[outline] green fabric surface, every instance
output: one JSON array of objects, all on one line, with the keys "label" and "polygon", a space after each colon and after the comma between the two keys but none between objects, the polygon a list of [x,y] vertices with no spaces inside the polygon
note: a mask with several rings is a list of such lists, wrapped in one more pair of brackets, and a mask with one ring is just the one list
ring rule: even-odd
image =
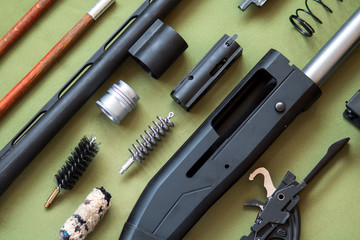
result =
[{"label": "green fabric surface", "polygon": [[[301,70],[360,5],[359,0],[346,0],[342,3],[334,0],[324,0],[334,12],[330,15],[317,3],[309,1],[310,8],[324,21],[322,25],[305,16],[316,31],[311,39],[303,37],[293,27],[287,18],[298,8],[304,8],[304,0],[289,1],[269,0],[261,9],[252,4],[244,13],[237,8],[240,1],[197,0],[193,1],[183,1],[164,21],[173,28],[187,41],[189,47],[159,80],[152,79],[130,58],[121,66],[74,116],[47,146],[17,178],[0,198],[0,239],[58,239],[58,233],[63,223],[77,208],[93,188],[102,186],[112,194],[112,205],[100,223],[87,239],[117,239],[134,205],[148,182],[175,152],[263,56],[272,48],[278,50]],[[242,207],[245,201],[256,198],[265,202],[266,196],[261,176],[251,183],[247,178],[248,174],[262,165],[270,171],[275,186],[277,186],[287,171],[292,171],[300,182],[323,156],[332,143],[345,137],[352,138],[349,143],[300,195],[301,227],[301,239],[357,239],[360,233],[360,206],[356,203],[360,196],[358,179],[360,168],[360,131],[342,117],[346,102],[359,89],[360,67],[360,48],[356,48],[321,88],[324,94],[313,106],[294,121],[240,180],[216,202],[183,239],[237,239],[248,234],[257,214],[257,209]],[[83,36],[0,121],[0,147],[4,147],[31,118],[70,78],[135,10],[143,2],[138,0],[118,0]],[[0,58],[1,98],[27,73],[97,1],[76,1],[64,0],[55,2],[19,40]],[[170,98],[169,94],[176,85],[225,33],[229,35],[238,34],[237,42],[244,48],[242,56],[188,114]],[[72,191],[62,190],[49,209],[44,208],[45,201],[56,186],[54,175],[63,164],[83,135],[96,136],[101,145],[99,153]],[[120,167],[130,157],[128,149],[157,116],[166,117],[171,110],[176,114],[173,120],[175,126],[142,164],[135,163],[124,175],[117,174]],[[95,104],[112,84],[120,80],[126,81],[141,97],[137,107],[117,126],[101,113]],[[22,0],[2,1],[0,11],[0,36],[4,35],[31,7],[36,1]]]}]

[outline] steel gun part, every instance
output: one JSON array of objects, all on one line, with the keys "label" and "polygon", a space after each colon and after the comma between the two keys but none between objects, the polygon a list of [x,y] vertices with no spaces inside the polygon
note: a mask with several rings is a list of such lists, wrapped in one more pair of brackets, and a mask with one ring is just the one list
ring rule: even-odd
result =
[{"label": "steel gun part", "polygon": [[259,7],[263,6],[267,1],[268,0],[243,0],[239,6],[238,7],[243,11],[245,11],[248,6],[253,3],[254,4],[255,4]]},{"label": "steel gun part", "polygon": [[[181,239],[201,217],[251,166],[299,114],[311,106],[321,94],[320,89],[316,83],[321,82],[328,74],[327,70],[333,70],[356,45],[359,41],[360,33],[360,9],[354,14],[318,54],[308,65],[305,74],[294,65],[289,66],[289,60],[275,50],[270,50],[265,56],[211,114],[149,182],[134,207],[120,235],[120,240],[135,239],[149,240],[160,239]],[[319,70],[321,74],[316,74],[315,69]],[[320,63],[327,58],[328,62]]]},{"label": "steel gun part", "polygon": [[264,175],[264,186],[267,191],[267,202],[265,203],[255,199],[245,203],[246,206],[254,206],[260,208],[260,210],[255,222],[251,228],[251,233],[247,236],[243,236],[240,240],[264,240],[271,239],[294,240],[298,240],[300,235],[300,213],[297,205],[300,199],[298,195],[300,191],[306,187],[310,182],[345,145],[349,140],[349,138],[344,138],[331,145],[326,154],[304,180],[299,183],[295,180],[296,176],[292,173],[290,171],[286,174],[278,188],[273,187],[269,172],[264,168],[257,169],[251,174],[249,179],[253,180],[256,175],[260,174]]},{"label": "steel gun part", "polygon": [[[308,0],[305,0],[305,5],[306,9],[300,8],[296,9],[295,14],[291,15],[289,19],[291,23],[295,28],[296,30],[306,37],[310,38],[315,32],[314,28],[310,25],[311,24],[299,15],[300,13],[305,14],[311,17],[315,21],[320,24],[322,24],[322,22],[314,13],[310,8],[308,4]],[[333,13],[333,12],[323,1],[319,0],[312,0],[315,2],[321,5],[324,9],[326,11],[329,13]],[[339,0],[337,1],[341,2],[344,0]]]},{"label": "steel gun part", "polygon": [[136,105],[140,98],[136,92],[127,84],[120,80],[117,84],[113,84],[107,91],[107,92],[100,100],[96,101],[96,103],[100,110],[110,119],[116,124],[120,124],[121,120],[136,107]]},{"label": "steel gun part", "polygon": [[237,34],[236,34],[231,37],[225,34],[209,51],[201,60],[180,82],[173,90],[170,95],[171,97],[187,111],[190,111],[192,108],[200,99],[223,75],[242,54],[242,47],[236,42]]},{"label": "steel gun part", "polygon": [[355,126],[360,129],[360,90],[358,90],[355,94],[350,100],[346,102],[346,109],[343,113],[343,116],[348,120]]}]

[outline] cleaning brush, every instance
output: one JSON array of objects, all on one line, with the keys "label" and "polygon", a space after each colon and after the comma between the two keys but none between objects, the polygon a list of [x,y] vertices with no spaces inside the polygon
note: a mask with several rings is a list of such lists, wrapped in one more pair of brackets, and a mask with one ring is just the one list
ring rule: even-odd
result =
[{"label": "cleaning brush", "polygon": [[45,205],[47,209],[52,202],[59,193],[61,188],[71,190],[83,174],[90,163],[97,153],[99,149],[98,150],[98,145],[95,141],[96,137],[89,139],[88,137],[84,136],[71,154],[68,159],[65,163],[55,176],[57,182],[57,186],[53,192],[48,199]]}]

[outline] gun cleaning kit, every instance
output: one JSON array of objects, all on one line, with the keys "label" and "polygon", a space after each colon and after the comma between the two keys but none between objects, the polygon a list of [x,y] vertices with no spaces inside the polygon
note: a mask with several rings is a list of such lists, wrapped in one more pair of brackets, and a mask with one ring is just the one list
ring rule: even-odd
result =
[{"label": "gun cleaning kit", "polygon": [[[303,70],[289,64],[289,60],[278,51],[271,49],[264,56],[156,174],[143,191],[123,227],[119,239],[124,240],[140,239],[149,240],[181,239],[214,203],[241,177],[250,169],[255,162],[299,114],[311,107],[321,94],[320,86],[340,63],[358,44],[360,37],[360,8],[353,15],[306,66]],[[81,107],[130,55],[152,78],[159,79],[188,47],[186,41],[172,28],[162,21],[182,0],[158,0],[144,2],[70,79],[0,152],[0,196],[14,180]],[[251,181],[258,174],[264,175],[264,185],[267,192],[267,201],[251,200],[244,205],[259,207],[260,211],[248,236],[243,236],[241,240],[254,240],[278,238],[285,240],[298,240],[300,235],[299,192],[306,187],[313,178],[348,142],[350,138],[344,138],[330,146],[327,153],[303,181],[297,182],[294,175],[289,171],[276,189],[272,183],[269,172],[264,168],[256,169],[251,176]],[[238,35],[229,36],[225,33],[206,54],[176,86],[170,93],[171,98],[185,110],[190,111],[194,106],[241,56],[243,48],[235,41]],[[94,228],[109,208],[111,195],[103,187],[94,189],[61,228],[59,235],[61,240],[84,239]],[[61,189],[71,190],[83,174],[99,150],[96,138],[84,137],[55,176],[58,185],[45,204],[45,208],[49,207]],[[95,103],[109,119],[118,125],[136,106],[141,97],[127,84],[121,80],[109,88],[104,96]],[[175,115],[171,111],[166,118],[158,117],[153,123],[129,150],[132,155],[118,172],[122,174],[136,161],[141,163],[174,125],[171,120]],[[297,9],[296,14],[290,16],[290,21],[299,32],[307,37],[311,37],[315,31],[308,22],[299,16],[299,11],[309,15],[318,23],[322,21],[309,9],[308,0],[304,0],[306,9]],[[358,91],[346,104],[344,117],[360,128],[360,95]],[[243,12],[252,3],[261,8],[268,0],[243,0],[239,6]],[[333,11],[320,0],[314,0],[328,11]],[[265,118],[268,124],[263,124]]]}]

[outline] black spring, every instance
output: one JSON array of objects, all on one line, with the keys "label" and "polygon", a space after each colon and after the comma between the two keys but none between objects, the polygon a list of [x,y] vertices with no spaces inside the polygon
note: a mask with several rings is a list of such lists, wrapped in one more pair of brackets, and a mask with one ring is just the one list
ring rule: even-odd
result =
[{"label": "black spring", "polygon": [[[295,15],[291,15],[289,18],[290,21],[296,29],[298,31],[303,35],[307,37],[311,37],[315,31],[314,29],[309,23],[299,16],[299,12],[303,12],[309,15],[317,22],[321,24],[322,24],[322,22],[310,9],[308,5],[308,0],[305,0],[305,3],[306,9],[304,9],[300,8],[296,10]],[[330,13],[334,13],[333,12],[322,0],[312,0],[320,4],[324,9]],[[343,2],[343,0],[339,0],[337,1]]]}]

